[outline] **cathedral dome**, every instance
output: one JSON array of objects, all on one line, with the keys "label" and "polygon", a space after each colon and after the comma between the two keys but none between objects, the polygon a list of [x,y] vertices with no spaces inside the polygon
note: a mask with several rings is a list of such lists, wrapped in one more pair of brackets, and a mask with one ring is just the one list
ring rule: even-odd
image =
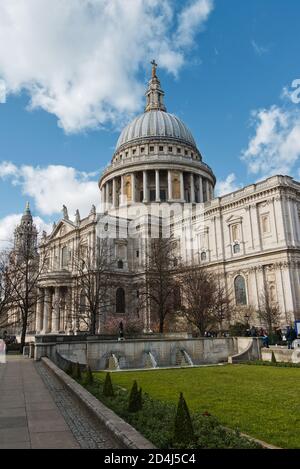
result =
[{"label": "cathedral dome", "polygon": [[125,128],[122,132],[118,140],[116,149],[124,145],[139,139],[156,138],[162,138],[173,139],[196,147],[196,144],[190,131],[184,123],[176,116],[159,109],[152,109],[137,117],[128,125]]},{"label": "cathedral dome", "polygon": [[137,117],[129,124],[125,128],[122,132],[117,142],[116,148],[116,152],[124,145],[132,143],[136,144],[138,140],[152,139],[161,139],[174,140],[178,142],[192,146],[196,149],[196,144],[190,131],[184,123],[179,118],[172,114],[168,113],[164,104],[164,93],[161,87],[160,82],[156,74],[156,69],[157,65],[154,60],[152,63],[152,76],[146,92],[146,103],[145,112]]}]

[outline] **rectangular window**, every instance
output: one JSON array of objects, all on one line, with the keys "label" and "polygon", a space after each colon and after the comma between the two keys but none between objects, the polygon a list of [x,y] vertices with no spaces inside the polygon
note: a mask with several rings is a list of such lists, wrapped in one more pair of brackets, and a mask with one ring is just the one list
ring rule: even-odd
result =
[{"label": "rectangular window", "polygon": [[163,152],[164,148],[163,146],[159,146],[159,151],[162,152]]},{"label": "rectangular window", "polygon": [[145,149],[144,147],[141,147],[140,151],[141,149],[141,153],[143,153]]},{"label": "rectangular window", "polygon": [[166,190],[162,189],[160,191],[160,198],[162,202],[166,201]]},{"label": "rectangular window", "polygon": [[136,257],[139,258],[139,250],[137,250],[136,253]]},{"label": "rectangular window", "polygon": [[136,149],[133,149],[132,152],[134,155],[136,153]]},{"label": "rectangular window", "polygon": [[154,146],[150,146],[150,152],[154,152]]},{"label": "rectangular window", "polygon": [[185,156],[189,155],[188,154],[188,151],[186,149],[185,151]]},{"label": "rectangular window", "polygon": [[154,190],[150,190],[150,199],[151,203],[153,201],[155,201],[156,197],[156,191]]},{"label": "rectangular window", "polygon": [[177,153],[180,154],[181,152],[181,148],[178,147],[177,149]]},{"label": "rectangular window", "polygon": [[168,150],[171,154],[173,150],[172,146],[171,145],[170,147],[169,145]]}]

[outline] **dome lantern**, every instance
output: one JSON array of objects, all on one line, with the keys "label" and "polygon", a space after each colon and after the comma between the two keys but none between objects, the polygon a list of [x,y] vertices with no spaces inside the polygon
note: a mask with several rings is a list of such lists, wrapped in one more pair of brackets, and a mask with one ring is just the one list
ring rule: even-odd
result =
[{"label": "dome lantern", "polygon": [[159,80],[156,74],[157,65],[154,59],[151,63],[152,67],[152,76],[149,82],[148,89],[145,95],[147,100],[146,104],[145,111],[146,112],[153,110],[160,110],[166,112],[166,108],[163,101],[164,97],[164,93],[162,89],[161,90],[161,85]]}]

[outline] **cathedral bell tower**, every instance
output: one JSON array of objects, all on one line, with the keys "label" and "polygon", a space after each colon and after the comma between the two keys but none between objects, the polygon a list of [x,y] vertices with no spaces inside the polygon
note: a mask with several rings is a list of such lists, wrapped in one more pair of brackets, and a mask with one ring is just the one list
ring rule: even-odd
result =
[{"label": "cathedral bell tower", "polygon": [[33,220],[28,201],[25,210],[20,223],[16,228],[14,234],[14,249],[18,255],[23,255],[27,257],[34,257],[37,253],[37,231],[36,227],[33,223]]}]

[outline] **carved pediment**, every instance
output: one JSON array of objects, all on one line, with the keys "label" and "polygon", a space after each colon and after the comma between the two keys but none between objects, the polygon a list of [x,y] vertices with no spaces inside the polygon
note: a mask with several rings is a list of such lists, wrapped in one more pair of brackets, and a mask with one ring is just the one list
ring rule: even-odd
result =
[{"label": "carved pediment", "polygon": [[71,232],[75,229],[75,224],[69,220],[61,220],[55,227],[50,235],[49,240],[52,240],[56,238],[59,238]]},{"label": "carved pediment", "polygon": [[244,219],[240,216],[237,216],[233,215],[226,219],[227,226],[228,225],[237,224],[241,224],[243,220]]}]

